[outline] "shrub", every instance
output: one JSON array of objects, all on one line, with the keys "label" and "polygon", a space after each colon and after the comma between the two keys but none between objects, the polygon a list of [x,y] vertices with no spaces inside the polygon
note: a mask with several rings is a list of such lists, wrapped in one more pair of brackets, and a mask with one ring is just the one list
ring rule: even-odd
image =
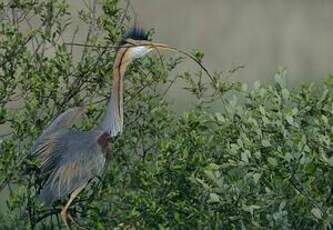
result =
[{"label": "shrub", "polygon": [[[183,59],[174,55],[170,58],[148,57],[136,63],[127,71],[125,86],[125,132],[113,140],[114,155],[103,176],[82,193],[71,211],[78,216],[82,223],[92,229],[238,229],[242,228],[251,229],[263,228],[284,229],[332,228],[333,216],[332,204],[333,132],[333,77],[329,76],[323,84],[309,84],[293,89],[286,87],[286,69],[279,70],[272,85],[263,86],[256,82],[251,90],[244,84],[222,80],[224,76],[234,71],[210,74],[208,79],[202,70],[177,74],[175,78],[184,83],[197,100],[192,111],[181,114],[174,113],[165,99],[165,93],[175,80],[167,77]],[[88,24],[88,35],[85,43],[96,48],[84,48],[80,58],[76,58],[75,47],[66,45],[62,39],[63,32],[70,29],[70,13],[65,1],[7,1],[1,5],[1,12],[11,12],[8,19],[3,22],[0,33],[0,123],[10,130],[1,139],[0,178],[7,186],[9,195],[0,217],[3,229],[24,229],[29,228],[52,229],[57,227],[57,207],[47,210],[37,199],[38,186],[29,182],[29,178],[21,175],[26,162],[25,157],[32,143],[51,119],[58,113],[83,102],[88,104],[88,110],[78,125],[79,129],[89,129],[98,122],[111,89],[111,71],[115,50],[95,47],[113,46],[126,29],[127,18],[126,11],[119,8],[115,0],[105,1],[103,5],[104,14],[98,16],[93,9],[80,11],[80,18]],[[38,27],[25,32],[20,26],[31,15],[41,22]],[[192,51],[196,59],[200,64],[204,54],[198,51]]]}]

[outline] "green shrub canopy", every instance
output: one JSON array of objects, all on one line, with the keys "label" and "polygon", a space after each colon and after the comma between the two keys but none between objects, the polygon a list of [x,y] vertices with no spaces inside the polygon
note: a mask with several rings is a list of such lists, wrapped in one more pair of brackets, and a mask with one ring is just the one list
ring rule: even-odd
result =
[{"label": "green shrub canopy", "polygon": [[[245,84],[222,80],[237,69],[212,74],[209,79],[201,69],[177,74],[174,69],[185,60],[177,54],[167,58],[156,55],[135,62],[127,72],[125,81],[125,132],[113,140],[113,159],[103,175],[81,194],[71,211],[90,229],[258,229],[312,229],[332,228],[333,218],[332,201],[333,174],[333,77],[329,75],[323,83],[303,85],[294,89],[287,88],[286,69],[279,69],[271,86],[257,83],[250,90]],[[65,42],[76,41],[76,29],[71,38],[66,40],[63,35],[67,30],[73,30],[71,20],[76,14],[70,11],[65,1],[58,0],[46,1],[20,0],[0,2],[0,11],[4,18],[0,31],[0,125],[9,131],[2,135],[0,146],[0,178],[5,186],[1,196],[5,198],[0,216],[1,229],[52,229],[58,226],[56,206],[50,210],[44,207],[38,199],[38,179],[23,173],[29,167],[39,163],[27,161],[25,157],[33,142],[50,120],[68,108],[84,103],[88,105],[88,111],[77,125],[78,129],[89,129],[98,123],[110,93],[112,65],[115,53],[113,49],[107,49],[115,44],[126,30],[128,22],[127,10],[119,8],[117,0],[107,0],[102,4],[103,14],[97,15],[96,6],[79,11],[79,19],[88,25],[88,34],[84,45],[93,47],[78,48]],[[196,100],[192,110],[181,114],[173,112],[165,97],[168,89],[176,82],[181,82]],[[203,54],[195,49],[192,53],[199,63],[203,58]],[[38,27],[29,26],[29,20],[36,20]]]}]

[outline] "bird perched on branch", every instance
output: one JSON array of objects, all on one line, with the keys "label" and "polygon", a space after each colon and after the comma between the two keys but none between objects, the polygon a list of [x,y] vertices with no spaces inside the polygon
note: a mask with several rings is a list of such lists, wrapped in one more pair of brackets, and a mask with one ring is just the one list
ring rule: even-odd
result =
[{"label": "bird perched on branch", "polygon": [[87,185],[90,180],[96,176],[101,174],[106,161],[110,158],[112,152],[111,145],[111,138],[122,132],[123,126],[123,78],[127,67],[134,59],[145,56],[151,51],[155,49],[159,50],[168,49],[167,45],[148,41],[146,35],[142,29],[134,28],[127,33],[119,44],[117,51],[113,69],[112,92],[108,102],[106,111],[100,127],[87,131],[81,131],[72,129],[73,124],[84,111],[84,107],[73,108],[66,111],[61,114],[43,131],[41,135],[35,142],[28,157],[40,160],[39,172],[48,178],[43,184],[40,193],[40,198],[46,205],[50,205],[59,199],[64,198],[70,195],[69,200],[62,208],[60,213],[63,221],[67,228],[69,228],[68,219],[75,224],[77,224],[68,212],[68,210],[73,201],[78,195]]}]

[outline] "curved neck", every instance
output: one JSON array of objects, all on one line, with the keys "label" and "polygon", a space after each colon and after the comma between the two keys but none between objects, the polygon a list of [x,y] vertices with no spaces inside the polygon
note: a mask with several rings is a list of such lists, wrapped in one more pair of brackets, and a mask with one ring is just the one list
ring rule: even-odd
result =
[{"label": "curved neck", "polygon": [[123,77],[127,67],[129,63],[127,56],[127,52],[128,48],[121,48],[117,53],[114,65],[113,66],[112,89],[111,97],[109,99],[106,112],[102,124],[102,129],[110,134],[110,136],[116,136],[117,134],[122,132],[123,126]]}]

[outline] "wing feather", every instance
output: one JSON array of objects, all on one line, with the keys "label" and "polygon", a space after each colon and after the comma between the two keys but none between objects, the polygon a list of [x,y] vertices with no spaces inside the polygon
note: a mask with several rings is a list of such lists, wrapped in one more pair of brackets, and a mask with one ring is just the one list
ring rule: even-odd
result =
[{"label": "wing feather", "polygon": [[52,169],[60,158],[62,152],[65,144],[61,142],[61,137],[65,135],[69,130],[75,122],[78,117],[84,112],[85,107],[83,106],[81,107],[76,107],[69,109],[61,114],[48,125],[48,126],[37,139],[33,145],[28,156],[29,158],[33,157],[39,159],[41,162],[42,167],[39,169],[43,172],[46,172]]},{"label": "wing feather", "polygon": [[102,149],[96,141],[97,136],[96,133],[90,131],[84,132],[76,131],[72,131],[60,137],[59,141],[60,145],[56,142],[53,149],[48,156],[55,156],[56,161],[49,157],[47,159],[41,167],[42,171],[46,172],[46,168],[51,173],[44,185],[40,193],[40,198],[48,205],[72,192],[77,188],[89,182],[93,178],[101,173],[105,163],[105,157]]},{"label": "wing feather", "polygon": [[51,132],[58,131],[56,130],[62,129],[71,128],[77,119],[81,116],[85,109],[84,105],[80,107],[77,107],[71,108],[67,110],[59,115],[49,124],[47,128],[43,131],[42,136]]},{"label": "wing feather", "polygon": [[79,115],[85,110],[81,107],[77,107],[66,111],[58,116],[43,132],[34,144],[30,152],[30,157],[38,159],[41,163],[39,167],[41,174],[48,176],[43,184],[40,193],[40,198],[46,205],[50,205],[55,201],[69,194],[79,187],[87,183],[94,177],[100,174],[104,166],[106,154],[104,149],[109,149],[107,142],[108,138],[101,140],[100,135],[102,130],[80,131],[70,129]]}]

